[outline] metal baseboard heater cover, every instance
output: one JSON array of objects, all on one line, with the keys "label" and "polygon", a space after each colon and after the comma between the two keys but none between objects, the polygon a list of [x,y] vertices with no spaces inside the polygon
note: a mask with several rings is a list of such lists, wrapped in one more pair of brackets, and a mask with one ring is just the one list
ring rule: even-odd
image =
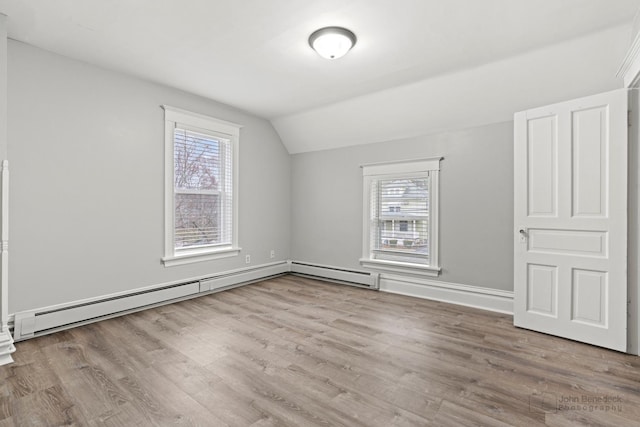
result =
[{"label": "metal baseboard heater cover", "polygon": [[182,299],[186,299],[210,292],[223,290],[261,280],[289,272],[290,267],[287,262],[283,262],[225,272],[218,275],[188,282],[146,289],[121,295],[112,295],[94,300],[68,304],[64,306],[44,308],[40,310],[16,313],[14,319],[14,341],[22,340],[124,314],[157,305],[165,304]]},{"label": "metal baseboard heater cover", "polygon": [[379,274],[300,262],[291,261],[276,263],[230,271],[213,276],[176,284],[146,288],[124,294],[114,294],[91,300],[43,308],[38,310],[15,313],[13,336],[15,341],[22,340],[129,313],[156,306],[194,297],[211,292],[224,290],[283,274],[290,273],[313,277],[371,289],[379,289]]},{"label": "metal baseboard heater cover", "polygon": [[376,290],[379,289],[379,274],[362,271],[345,269],[328,266],[292,261],[291,264],[291,273],[306,276],[310,276],[323,279],[335,281],[340,283],[358,286]]}]

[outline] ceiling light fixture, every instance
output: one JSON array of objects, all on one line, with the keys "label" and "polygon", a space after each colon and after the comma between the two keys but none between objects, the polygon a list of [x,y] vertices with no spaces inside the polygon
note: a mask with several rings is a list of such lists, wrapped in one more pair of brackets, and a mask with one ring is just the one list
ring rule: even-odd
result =
[{"label": "ceiling light fixture", "polygon": [[354,33],[346,28],[338,27],[324,27],[313,32],[309,38],[309,45],[321,56],[327,59],[337,59],[345,55],[355,44],[357,39]]}]

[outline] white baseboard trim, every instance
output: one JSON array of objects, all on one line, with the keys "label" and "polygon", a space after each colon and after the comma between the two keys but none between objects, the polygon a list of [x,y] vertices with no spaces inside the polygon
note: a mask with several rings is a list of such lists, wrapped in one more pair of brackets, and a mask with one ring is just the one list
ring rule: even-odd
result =
[{"label": "white baseboard trim", "polygon": [[299,261],[291,261],[290,273],[346,284],[353,284],[386,292],[462,305],[507,314],[513,314],[513,292],[446,282],[431,279],[382,273],[378,274],[357,270],[351,270],[339,267],[323,265]]},{"label": "white baseboard trim", "polygon": [[81,300],[16,313],[9,318],[13,326],[13,340],[18,341],[110,318],[199,296],[244,285],[289,272],[291,267],[287,261],[272,263],[226,271],[207,276],[184,279],[178,282],[172,282]]},{"label": "white baseboard trim", "polygon": [[411,278],[382,274],[380,278],[380,291],[427,299],[435,300],[450,303],[513,315],[513,292],[446,282],[428,279]]},{"label": "white baseboard trim", "polygon": [[0,366],[14,362],[11,355],[15,350],[15,346],[13,344],[13,339],[10,334],[8,330],[4,331],[0,331]]}]

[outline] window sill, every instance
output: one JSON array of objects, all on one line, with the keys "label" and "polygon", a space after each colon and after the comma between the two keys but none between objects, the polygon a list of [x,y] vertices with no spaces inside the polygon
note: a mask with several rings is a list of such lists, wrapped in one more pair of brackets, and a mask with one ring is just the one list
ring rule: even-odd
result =
[{"label": "window sill", "polygon": [[422,265],[403,262],[372,259],[365,258],[360,259],[360,263],[363,267],[378,271],[390,273],[400,273],[436,277],[440,275],[441,268],[432,266]]},{"label": "window sill", "polygon": [[240,253],[241,248],[235,247],[228,247],[222,249],[202,251],[204,250],[183,251],[175,255],[162,258],[162,261],[165,267],[168,267],[193,263],[207,261],[236,256]]}]

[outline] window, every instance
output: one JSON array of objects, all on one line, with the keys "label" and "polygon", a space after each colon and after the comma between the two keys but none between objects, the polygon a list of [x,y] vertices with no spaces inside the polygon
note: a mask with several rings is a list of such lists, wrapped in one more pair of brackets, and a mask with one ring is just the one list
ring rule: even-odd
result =
[{"label": "window", "polygon": [[176,265],[237,255],[240,250],[237,243],[237,164],[239,125],[219,120],[163,105],[165,112],[165,255],[163,259],[165,266]]},{"label": "window", "polygon": [[364,190],[364,235],[362,266],[374,269],[395,272],[410,272],[436,276],[440,270],[438,262],[438,190],[440,158],[423,160],[369,165],[363,166]]}]

